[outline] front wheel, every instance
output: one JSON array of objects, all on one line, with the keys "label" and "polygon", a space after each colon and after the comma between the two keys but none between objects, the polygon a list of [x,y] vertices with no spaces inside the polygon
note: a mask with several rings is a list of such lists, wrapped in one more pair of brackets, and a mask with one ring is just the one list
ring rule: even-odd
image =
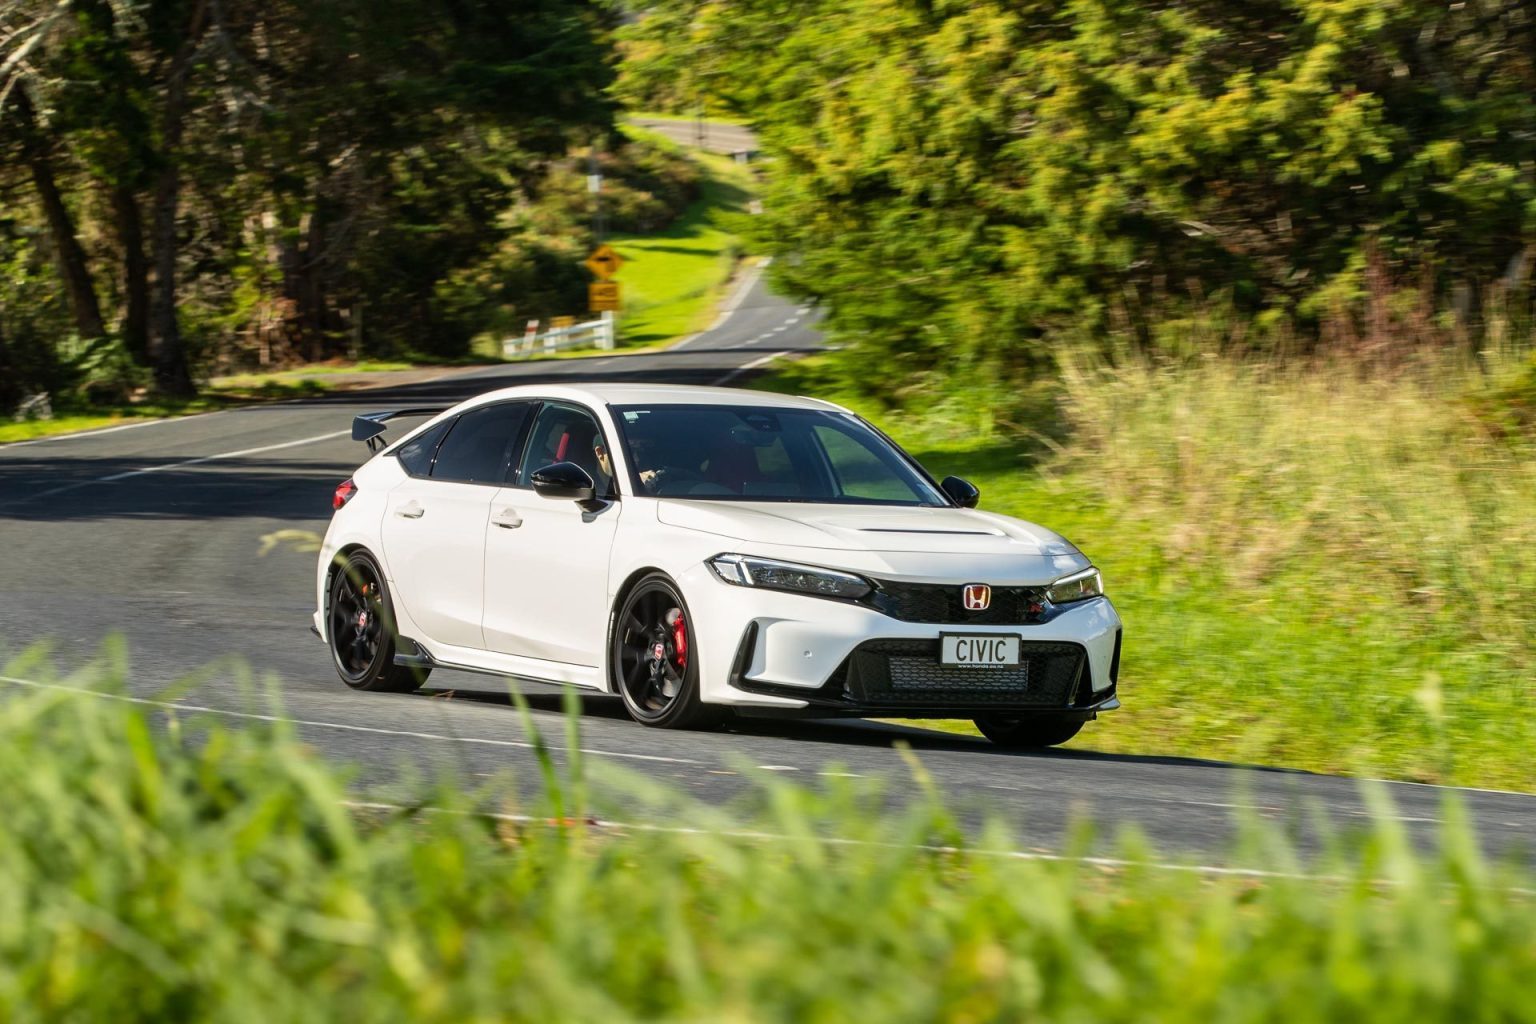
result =
[{"label": "front wheel", "polygon": [[424,684],[430,669],[394,665],[397,634],[389,596],[382,573],[376,561],[366,551],[358,551],[338,560],[330,585],[326,637],[334,665],[341,679],[352,689],[372,691],[412,692]]},{"label": "front wheel", "polygon": [[675,585],[663,574],[655,573],[640,580],[619,606],[611,629],[610,668],[614,689],[620,694],[630,715],[641,724],[662,728],[704,728],[720,720],[720,709],[702,704],[694,634],[686,605]]},{"label": "front wheel", "polygon": [[1011,749],[1043,749],[1064,743],[1076,736],[1083,726],[1083,722],[1049,717],[985,717],[974,719],[975,724],[984,736],[999,746]]}]

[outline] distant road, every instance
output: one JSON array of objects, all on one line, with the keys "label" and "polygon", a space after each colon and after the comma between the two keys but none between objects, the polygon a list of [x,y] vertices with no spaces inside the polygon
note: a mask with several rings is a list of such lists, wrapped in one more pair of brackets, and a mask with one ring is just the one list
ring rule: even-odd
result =
[{"label": "distant road", "polygon": [[747,127],[708,120],[666,119],[643,117],[629,117],[628,122],[655,131],[682,145],[700,148],[710,152],[725,154],[757,150],[757,140],[755,134]]}]

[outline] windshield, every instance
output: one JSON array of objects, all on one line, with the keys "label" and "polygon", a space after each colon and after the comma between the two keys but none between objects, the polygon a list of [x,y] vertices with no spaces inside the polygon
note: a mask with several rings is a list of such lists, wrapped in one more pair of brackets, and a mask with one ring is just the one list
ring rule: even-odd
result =
[{"label": "windshield", "polygon": [[900,450],[861,420],[849,413],[800,409],[670,404],[616,407],[613,411],[622,433],[633,487],[638,494],[692,499],[923,506],[944,506],[949,502]]}]

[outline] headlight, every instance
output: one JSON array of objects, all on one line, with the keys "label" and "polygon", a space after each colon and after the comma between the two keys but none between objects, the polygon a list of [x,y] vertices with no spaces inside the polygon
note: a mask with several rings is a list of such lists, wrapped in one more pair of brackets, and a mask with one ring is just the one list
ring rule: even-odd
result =
[{"label": "headlight", "polygon": [[856,575],[818,567],[795,564],[736,554],[721,554],[708,561],[709,566],[722,581],[733,585],[758,587],[821,596],[856,600],[869,594],[873,588],[867,581]]},{"label": "headlight", "polygon": [[1092,567],[1057,580],[1047,589],[1047,599],[1054,604],[1070,603],[1104,595],[1101,575],[1097,569]]}]

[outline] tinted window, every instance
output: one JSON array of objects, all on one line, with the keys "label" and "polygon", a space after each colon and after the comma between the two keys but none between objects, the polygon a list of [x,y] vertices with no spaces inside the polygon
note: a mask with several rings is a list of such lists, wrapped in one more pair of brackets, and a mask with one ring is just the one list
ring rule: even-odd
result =
[{"label": "tinted window", "polygon": [[638,494],[720,500],[783,501],[940,506],[949,503],[900,450],[855,416],[833,411],[697,405],[624,406],[616,411]]},{"label": "tinted window", "polygon": [[407,473],[413,476],[425,476],[429,473],[433,457],[443,437],[455,421],[448,419],[434,426],[403,444],[393,453]]},{"label": "tinted window", "polygon": [[881,459],[879,446],[886,447],[877,436],[867,431],[849,431],[844,424],[817,425],[813,432],[826,453],[837,495],[850,499],[883,502],[901,502],[910,500],[912,492],[904,480],[893,473]]},{"label": "tinted window", "polygon": [[538,469],[562,461],[575,463],[593,478],[597,496],[611,497],[613,493],[612,461],[606,447],[606,442],[594,417],[588,411],[572,406],[549,404],[543,407],[535,421],[516,481],[518,486],[530,487],[532,473]]},{"label": "tinted window", "polygon": [[437,480],[492,484],[500,484],[505,480],[514,445],[529,414],[529,405],[525,403],[503,403],[474,409],[460,416],[440,446],[431,470],[432,479]]}]

